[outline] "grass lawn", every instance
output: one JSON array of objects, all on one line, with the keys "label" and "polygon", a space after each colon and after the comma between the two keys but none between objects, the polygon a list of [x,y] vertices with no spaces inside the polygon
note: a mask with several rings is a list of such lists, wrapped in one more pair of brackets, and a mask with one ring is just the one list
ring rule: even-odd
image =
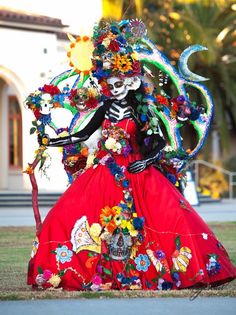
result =
[{"label": "grass lawn", "polygon": [[[68,292],[58,289],[43,291],[32,291],[31,288],[26,285],[27,266],[31,251],[32,243],[35,234],[33,227],[0,227],[0,300],[7,300],[30,299],[61,298],[75,298],[84,297],[88,298],[107,297],[167,297],[171,296],[178,297],[192,297],[199,294],[202,296],[236,296],[236,279],[230,283],[214,289],[198,291],[191,290],[169,291],[117,291],[95,292]],[[225,246],[234,264],[236,265],[236,222],[232,222],[228,223],[213,223],[209,224],[212,230]]]}]

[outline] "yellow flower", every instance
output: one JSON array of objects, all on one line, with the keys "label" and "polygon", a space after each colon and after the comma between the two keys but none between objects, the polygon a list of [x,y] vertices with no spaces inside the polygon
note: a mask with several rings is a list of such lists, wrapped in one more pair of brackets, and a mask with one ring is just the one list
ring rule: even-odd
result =
[{"label": "yellow flower", "polygon": [[133,230],[129,230],[129,232],[132,237],[136,237],[138,235],[138,231],[134,229]]},{"label": "yellow flower", "polygon": [[121,228],[124,229],[127,227],[127,223],[129,223],[125,220],[122,220],[121,224]]},{"label": "yellow flower", "polygon": [[47,137],[43,137],[42,140],[42,145],[48,145],[49,143],[49,141]]},{"label": "yellow flower", "polygon": [[135,211],[133,214],[133,217],[137,217],[137,213]]},{"label": "yellow flower", "polygon": [[111,209],[115,210],[116,214],[119,215],[120,215],[122,208],[118,206],[111,207],[113,208]]},{"label": "yellow flower", "polygon": [[129,71],[132,70],[132,63],[127,54],[122,56],[118,54],[116,54],[113,59],[113,69],[116,70],[120,71],[124,73]]},{"label": "yellow flower", "polygon": [[54,288],[58,287],[61,281],[61,279],[58,275],[54,274],[53,273],[51,277],[48,281]]},{"label": "yellow flower", "polygon": [[127,227],[129,231],[133,230],[134,228],[132,223],[130,222],[132,221],[128,221],[127,223]]},{"label": "yellow flower", "polygon": [[137,60],[138,60],[138,53],[137,52],[133,52],[131,55],[132,59]]}]

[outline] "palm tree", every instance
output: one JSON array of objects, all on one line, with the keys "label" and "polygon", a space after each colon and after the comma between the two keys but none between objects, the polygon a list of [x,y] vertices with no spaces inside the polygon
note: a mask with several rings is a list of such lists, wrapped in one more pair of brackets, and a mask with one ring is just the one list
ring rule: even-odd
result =
[{"label": "palm tree", "polygon": [[219,6],[213,1],[205,5],[196,3],[179,7],[178,18],[173,20],[176,26],[176,36],[178,47],[184,47],[186,44],[191,45],[197,43],[207,47],[209,52],[200,54],[193,62],[192,67],[193,71],[211,79],[207,84],[210,90],[212,91],[216,109],[215,112],[215,123],[220,133],[221,143],[224,150],[227,151],[229,143],[229,135],[230,129],[236,134],[236,84],[235,80],[236,74],[236,58],[235,54],[236,36],[235,26],[236,24],[236,12],[232,10],[231,6],[223,7]]}]

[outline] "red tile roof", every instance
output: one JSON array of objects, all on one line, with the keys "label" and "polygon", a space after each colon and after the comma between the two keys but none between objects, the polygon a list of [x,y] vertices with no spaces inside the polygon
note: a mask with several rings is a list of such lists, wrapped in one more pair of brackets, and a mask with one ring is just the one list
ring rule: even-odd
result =
[{"label": "red tile roof", "polygon": [[24,12],[8,10],[6,9],[1,9],[0,12],[0,21],[12,22],[26,24],[42,25],[47,26],[51,26],[55,27],[62,28],[66,27],[68,25],[63,25],[61,20],[59,19],[41,15],[32,14]]}]

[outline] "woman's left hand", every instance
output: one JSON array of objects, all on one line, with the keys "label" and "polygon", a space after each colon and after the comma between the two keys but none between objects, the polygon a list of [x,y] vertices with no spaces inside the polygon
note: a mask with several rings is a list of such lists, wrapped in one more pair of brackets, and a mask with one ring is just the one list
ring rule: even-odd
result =
[{"label": "woman's left hand", "polygon": [[130,173],[138,173],[143,171],[147,166],[147,161],[145,160],[138,160],[136,161],[135,161],[129,164],[128,168],[127,168]]}]

